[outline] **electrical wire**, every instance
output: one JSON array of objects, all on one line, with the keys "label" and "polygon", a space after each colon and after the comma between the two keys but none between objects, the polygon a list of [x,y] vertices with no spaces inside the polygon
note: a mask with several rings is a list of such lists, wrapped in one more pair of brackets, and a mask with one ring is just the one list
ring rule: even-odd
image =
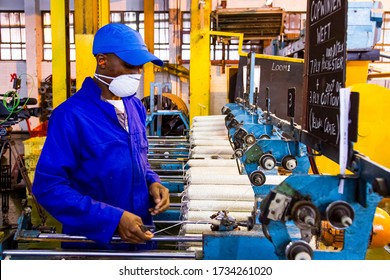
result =
[{"label": "electrical wire", "polygon": [[[0,120],[0,125],[4,124],[5,123],[10,119],[12,115],[19,112],[24,109],[24,108],[27,104],[34,88],[34,80],[32,76],[26,73],[21,73],[18,78],[21,79],[22,76],[26,76],[30,78],[32,83],[30,91],[24,103],[20,104],[21,100],[17,90],[10,90],[6,92],[3,96],[2,102],[4,107],[9,113],[5,119],[1,121]],[[11,105],[8,101],[11,97],[12,99],[12,103]],[[12,97],[9,95],[13,95]]]}]

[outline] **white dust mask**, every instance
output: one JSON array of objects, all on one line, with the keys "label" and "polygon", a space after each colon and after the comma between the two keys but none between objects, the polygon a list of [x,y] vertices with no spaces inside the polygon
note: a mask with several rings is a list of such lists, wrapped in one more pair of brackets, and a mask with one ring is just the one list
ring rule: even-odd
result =
[{"label": "white dust mask", "polygon": [[[99,74],[95,73],[95,78],[107,85],[109,86],[109,90],[115,95],[119,97],[127,97],[135,95],[138,89],[140,82],[141,75],[139,74],[126,74],[115,77],[112,77]],[[107,83],[98,77],[109,78],[107,79],[112,79],[111,83]]]}]

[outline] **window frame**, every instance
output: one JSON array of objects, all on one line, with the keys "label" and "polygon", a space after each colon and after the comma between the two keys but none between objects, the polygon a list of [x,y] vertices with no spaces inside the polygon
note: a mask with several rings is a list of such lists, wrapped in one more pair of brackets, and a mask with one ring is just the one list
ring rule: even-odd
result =
[{"label": "window frame", "polygon": [[[1,11],[0,14],[0,61],[26,61],[26,38],[25,15],[25,11]],[[19,19],[19,23],[12,23],[10,17],[11,14],[18,14]],[[3,14],[8,14],[8,25],[3,25],[5,24],[1,22]],[[13,41],[13,37],[15,36],[15,29],[19,29],[19,41]],[[3,30],[5,30],[8,29],[9,41],[3,38]],[[12,54],[16,51],[20,51],[20,55],[16,57]],[[4,52],[9,50],[9,56],[5,56]],[[8,47],[3,46],[8,44]]]},{"label": "window frame", "polygon": [[[41,20],[42,32],[42,61],[44,61],[48,62],[52,61],[52,49],[51,26],[51,15],[50,11],[41,11],[41,15],[42,21]],[[69,15],[69,49],[70,53],[69,57],[71,62],[75,62],[76,58],[76,52],[75,54],[76,49],[75,42],[74,18],[74,12],[70,10]],[[50,40],[46,42],[46,34],[45,29],[49,29],[48,30],[50,34]],[[50,19],[50,23],[45,23],[45,15],[49,15],[48,18]],[[46,51],[44,50],[47,50],[50,56],[50,60],[46,55]]]}]

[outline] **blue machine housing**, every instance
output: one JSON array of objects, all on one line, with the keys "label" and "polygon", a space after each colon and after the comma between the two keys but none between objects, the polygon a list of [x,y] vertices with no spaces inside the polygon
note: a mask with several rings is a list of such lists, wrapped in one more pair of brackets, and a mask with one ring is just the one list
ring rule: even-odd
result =
[{"label": "blue machine housing", "polygon": [[[280,192],[287,187],[295,197],[286,208],[286,212],[279,219],[271,220],[263,217],[262,229],[255,228],[247,232],[231,232],[227,233],[215,232],[208,232],[203,235],[204,242],[203,253],[204,259],[288,259],[289,254],[288,249],[294,244],[300,244],[302,237],[297,226],[292,223],[291,207],[302,201],[309,202],[316,206],[322,220],[326,219],[327,208],[336,201],[348,203],[352,208],[355,214],[352,224],[343,231],[343,248],[329,250],[313,248],[312,259],[364,259],[369,243],[373,218],[377,204],[381,200],[381,196],[373,192],[371,184],[363,183],[355,178],[344,178],[344,192],[339,192],[339,184],[340,178],[336,176],[310,175],[291,175],[284,182],[274,189],[274,192]],[[321,236],[313,236],[309,244],[318,244],[322,243]]]}]

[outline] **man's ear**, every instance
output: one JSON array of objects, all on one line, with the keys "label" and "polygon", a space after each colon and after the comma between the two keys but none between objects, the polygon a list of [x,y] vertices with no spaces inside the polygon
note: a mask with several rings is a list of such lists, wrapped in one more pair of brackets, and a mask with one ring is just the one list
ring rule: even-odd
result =
[{"label": "man's ear", "polygon": [[106,64],[106,56],[103,54],[97,54],[96,57],[97,65],[102,68],[105,68]]}]

